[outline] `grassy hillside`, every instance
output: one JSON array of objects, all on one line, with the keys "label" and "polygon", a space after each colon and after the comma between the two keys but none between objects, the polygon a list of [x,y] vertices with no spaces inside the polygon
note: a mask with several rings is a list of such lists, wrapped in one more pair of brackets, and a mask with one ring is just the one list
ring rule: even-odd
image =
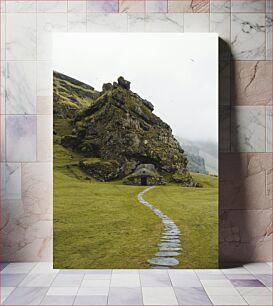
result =
[{"label": "grassy hillside", "polygon": [[[62,268],[148,268],[147,259],[152,258],[157,251],[157,247],[163,227],[161,221],[152,212],[137,201],[137,194],[146,187],[140,186],[127,186],[118,181],[110,183],[99,183],[80,170],[77,163],[82,157],[54,143],[54,267]],[[159,186],[145,194],[145,198],[172,218],[180,228],[182,233],[181,239],[183,250],[179,258],[180,262],[179,268],[186,268],[217,267],[217,246],[218,242],[217,233],[217,178],[193,173],[194,179],[202,183],[204,188],[189,188],[177,185]]]},{"label": "grassy hillside", "polygon": [[214,176],[201,174],[199,173],[195,173],[191,172],[191,175],[195,181],[199,182],[201,184],[203,188],[218,188],[218,177]]},{"label": "grassy hillside", "polygon": [[204,188],[192,188],[182,187],[175,185],[161,186],[153,189],[145,194],[145,199],[152,203],[174,220],[181,230],[182,252],[178,258],[180,262],[179,268],[218,268],[218,199],[217,178],[211,176],[196,174],[192,173],[195,180],[203,183]]},{"label": "grassy hillside", "polygon": [[144,188],[140,186],[126,186],[118,182],[112,183],[99,183],[88,177],[77,165],[78,156],[55,144],[54,149],[54,262],[54,268],[125,268],[148,267],[146,260],[152,257],[156,251],[156,244],[160,237],[162,226],[157,217],[150,212],[138,202],[136,196]]},{"label": "grassy hillside", "polygon": [[53,78],[53,86],[54,102],[53,107],[54,115],[63,118],[72,118],[75,114],[75,112],[88,107],[93,104],[95,99],[98,97],[99,93],[92,87],[77,80],[54,71]]}]

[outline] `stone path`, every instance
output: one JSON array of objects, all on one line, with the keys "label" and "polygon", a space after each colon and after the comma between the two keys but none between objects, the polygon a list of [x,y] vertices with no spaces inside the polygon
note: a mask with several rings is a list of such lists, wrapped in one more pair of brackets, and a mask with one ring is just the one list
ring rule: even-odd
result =
[{"label": "stone path", "polygon": [[181,250],[181,246],[180,237],[181,233],[179,229],[172,219],[165,214],[160,210],[150,203],[143,198],[143,195],[155,187],[150,187],[139,193],[137,197],[139,202],[147,207],[153,211],[162,221],[164,225],[164,231],[162,235],[160,243],[158,245],[158,252],[156,253],[154,258],[148,260],[148,261],[152,268],[166,268],[173,267],[179,264],[179,260],[175,257],[179,255]]}]

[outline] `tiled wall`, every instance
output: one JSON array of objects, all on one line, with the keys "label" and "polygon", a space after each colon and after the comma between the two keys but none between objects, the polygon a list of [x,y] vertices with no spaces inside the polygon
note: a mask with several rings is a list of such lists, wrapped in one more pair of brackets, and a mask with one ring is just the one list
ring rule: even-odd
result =
[{"label": "tiled wall", "polygon": [[52,112],[51,39],[51,32],[95,32],[99,31],[144,32],[218,32],[221,38],[220,72],[220,258],[222,262],[258,261],[271,260],[271,229],[272,115],[271,63],[272,57],[272,2],[264,0],[157,0],[137,1],[133,0],[83,1],[14,1],[1,1],[1,119],[2,211],[1,227],[2,231],[0,243],[2,260],[23,261],[50,260],[52,256]]}]

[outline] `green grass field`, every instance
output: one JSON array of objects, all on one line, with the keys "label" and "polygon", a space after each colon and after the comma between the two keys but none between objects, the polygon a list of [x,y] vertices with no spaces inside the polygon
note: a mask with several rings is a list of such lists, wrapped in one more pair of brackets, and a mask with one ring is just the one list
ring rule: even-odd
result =
[{"label": "green grass field", "polygon": [[180,263],[179,267],[184,268],[218,268],[218,197],[217,178],[199,174],[193,174],[194,179],[203,183],[204,188],[191,188],[175,186],[165,186],[154,188],[145,195],[145,199],[157,207],[162,211],[172,218],[179,227],[181,231],[181,236],[182,250],[181,254],[178,258]]},{"label": "green grass field", "polygon": [[[111,183],[100,183],[89,177],[77,166],[81,157],[67,150],[55,143],[54,148],[54,268],[150,268],[146,260],[153,257],[157,250],[163,226],[159,218],[137,201],[137,194],[146,188],[142,186],[127,186],[118,181]],[[180,264],[174,268],[216,268],[218,264],[218,200],[217,177],[197,174],[192,174],[196,181],[203,183],[203,188],[192,188],[175,185],[159,186],[146,193],[144,197],[174,220],[181,230],[182,251],[179,259]]]}]

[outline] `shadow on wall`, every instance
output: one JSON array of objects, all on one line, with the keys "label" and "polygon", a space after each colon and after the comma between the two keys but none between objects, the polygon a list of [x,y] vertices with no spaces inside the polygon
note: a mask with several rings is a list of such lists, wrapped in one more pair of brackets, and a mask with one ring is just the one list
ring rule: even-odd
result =
[{"label": "shadow on wall", "polygon": [[[232,57],[229,45],[220,39],[219,44],[219,59],[219,121],[219,197],[219,262],[221,267],[239,266],[243,263],[258,261],[271,261],[272,246],[271,242],[272,232],[271,211],[272,203],[271,182],[272,162],[271,153],[239,153],[240,149],[239,136],[236,132],[240,122],[235,110],[230,106],[236,104],[238,85],[235,81],[235,62]],[[235,130],[235,134],[230,132]]]}]

